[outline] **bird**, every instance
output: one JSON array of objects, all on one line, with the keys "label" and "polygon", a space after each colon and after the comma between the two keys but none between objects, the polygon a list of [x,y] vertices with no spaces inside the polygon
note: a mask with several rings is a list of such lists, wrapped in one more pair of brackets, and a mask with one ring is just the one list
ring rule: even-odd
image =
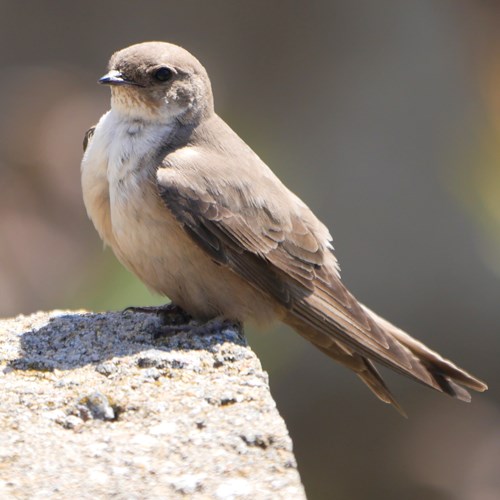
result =
[{"label": "bird", "polygon": [[242,324],[249,322],[263,327],[279,320],[288,325],[328,356],[354,372],[380,400],[405,413],[376,369],[378,363],[429,387],[463,401],[471,401],[469,389],[481,392],[487,389],[486,384],[376,314],[357,300],[343,284],[329,231],[304,202],[287,187],[246,143],[215,112],[211,83],[206,70],[190,52],[175,44],[153,41],[135,44],[113,53],[107,72],[98,82],[111,88],[111,107],[85,135],[81,174],[83,200],[88,214],[105,245],[111,247],[119,261],[154,292],[168,297],[179,310],[202,322],[224,319]]}]

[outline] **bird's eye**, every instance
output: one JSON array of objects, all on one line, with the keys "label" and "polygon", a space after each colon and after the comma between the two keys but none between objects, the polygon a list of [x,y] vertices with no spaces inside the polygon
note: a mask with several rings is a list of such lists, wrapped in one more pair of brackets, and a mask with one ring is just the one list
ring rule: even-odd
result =
[{"label": "bird's eye", "polygon": [[172,70],[166,67],[161,67],[154,72],[154,78],[159,81],[163,82],[167,81],[171,78],[173,73]]}]

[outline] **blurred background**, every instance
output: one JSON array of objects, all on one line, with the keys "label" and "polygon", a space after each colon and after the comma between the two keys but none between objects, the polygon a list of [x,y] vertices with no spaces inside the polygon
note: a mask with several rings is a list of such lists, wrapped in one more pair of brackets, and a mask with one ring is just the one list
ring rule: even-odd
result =
[{"label": "blurred background", "polygon": [[500,395],[498,390],[500,341],[500,3],[495,1],[425,0],[402,2],[395,0],[256,1],[244,2],[191,0],[183,2],[144,0],[140,2],[77,0],[70,2],[0,0],[0,317],[56,308],[119,309],[129,305],[162,303],[119,265],[110,251],[105,249],[86,216],[82,201],[79,170],[84,132],[108,109],[109,89],[96,85],[113,51],[144,40],[165,40],[184,46],[200,59],[211,75],[218,112],[294,191],[301,196],[331,229],[346,285],[367,305],[489,383],[490,390],[467,406],[384,371],[390,386],[410,416],[408,421],[381,403],[353,376],[283,327],[264,333],[248,331],[249,339],[270,376],[272,391],[293,438],[299,468],[309,499],[433,499],[491,500],[500,498]]}]

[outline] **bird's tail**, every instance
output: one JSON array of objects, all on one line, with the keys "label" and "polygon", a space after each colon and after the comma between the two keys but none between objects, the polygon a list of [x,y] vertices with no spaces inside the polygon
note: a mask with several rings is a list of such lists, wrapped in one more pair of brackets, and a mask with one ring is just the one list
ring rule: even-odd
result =
[{"label": "bird's tail", "polygon": [[391,338],[404,351],[411,366],[406,367],[398,366],[387,362],[379,356],[371,356],[365,352],[359,352],[355,347],[348,345],[324,331],[319,330],[301,321],[296,317],[288,317],[286,322],[323,352],[329,356],[355,372],[358,376],[372,391],[383,402],[393,405],[397,411],[406,416],[405,412],[397,402],[373,364],[372,359],[429,387],[463,401],[469,402],[472,398],[466,388],[482,392],[487,389],[486,384],[444,358],[387,321],[380,317],[364,306],[362,306],[364,312],[377,324],[387,337]]},{"label": "bird's tail", "polygon": [[317,346],[321,351],[355,372],[358,376],[380,400],[387,404],[391,404],[400,414],[406,418],[407,414],[394,397],[374,365],[370,360],[354,353],[339,356],[337,351],[319,346]]},{"label": "bird's tail", "polygon": [[489,387],[482,381],[443,357],[406,333],[361,304],[366,313],[372,317],[378,324],[396,340],[413,354],[414,359],[419,363],[425,367],[439,387],[431,386],[451,396],[463,401],[470,402],[471,398],[470,394],[463,386],[479,392],[484,392]]}]

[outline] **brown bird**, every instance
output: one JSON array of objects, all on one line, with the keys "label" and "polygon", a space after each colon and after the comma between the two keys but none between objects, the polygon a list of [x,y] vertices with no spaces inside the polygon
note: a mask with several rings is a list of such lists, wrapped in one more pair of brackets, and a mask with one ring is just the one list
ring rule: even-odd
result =
[{"label": "brown bird", "polygon": [[82,189],[87,211],[103,241],[112,248],[120,261],[152,290],[168,297],[191,316],[200,320],[223,318],[239,322],[252,321],[262,325],[274,320],[283,321],[329,356],[355,372],[381,400],[402,411],[374,366],[377,362],[428,386],[464,401],[470,401],[469,389],[484,392],[486,385],[360,304],[342,283],[329,232],[302,200],[290,191],[236,133],[215,113],[210,81],[206,71],[196,58],[180,47],[162,42],[146,42],[123,49],[112,56],[108,73],[98,81],[111,87],[111,108],[86,135],[82,171]]}]

